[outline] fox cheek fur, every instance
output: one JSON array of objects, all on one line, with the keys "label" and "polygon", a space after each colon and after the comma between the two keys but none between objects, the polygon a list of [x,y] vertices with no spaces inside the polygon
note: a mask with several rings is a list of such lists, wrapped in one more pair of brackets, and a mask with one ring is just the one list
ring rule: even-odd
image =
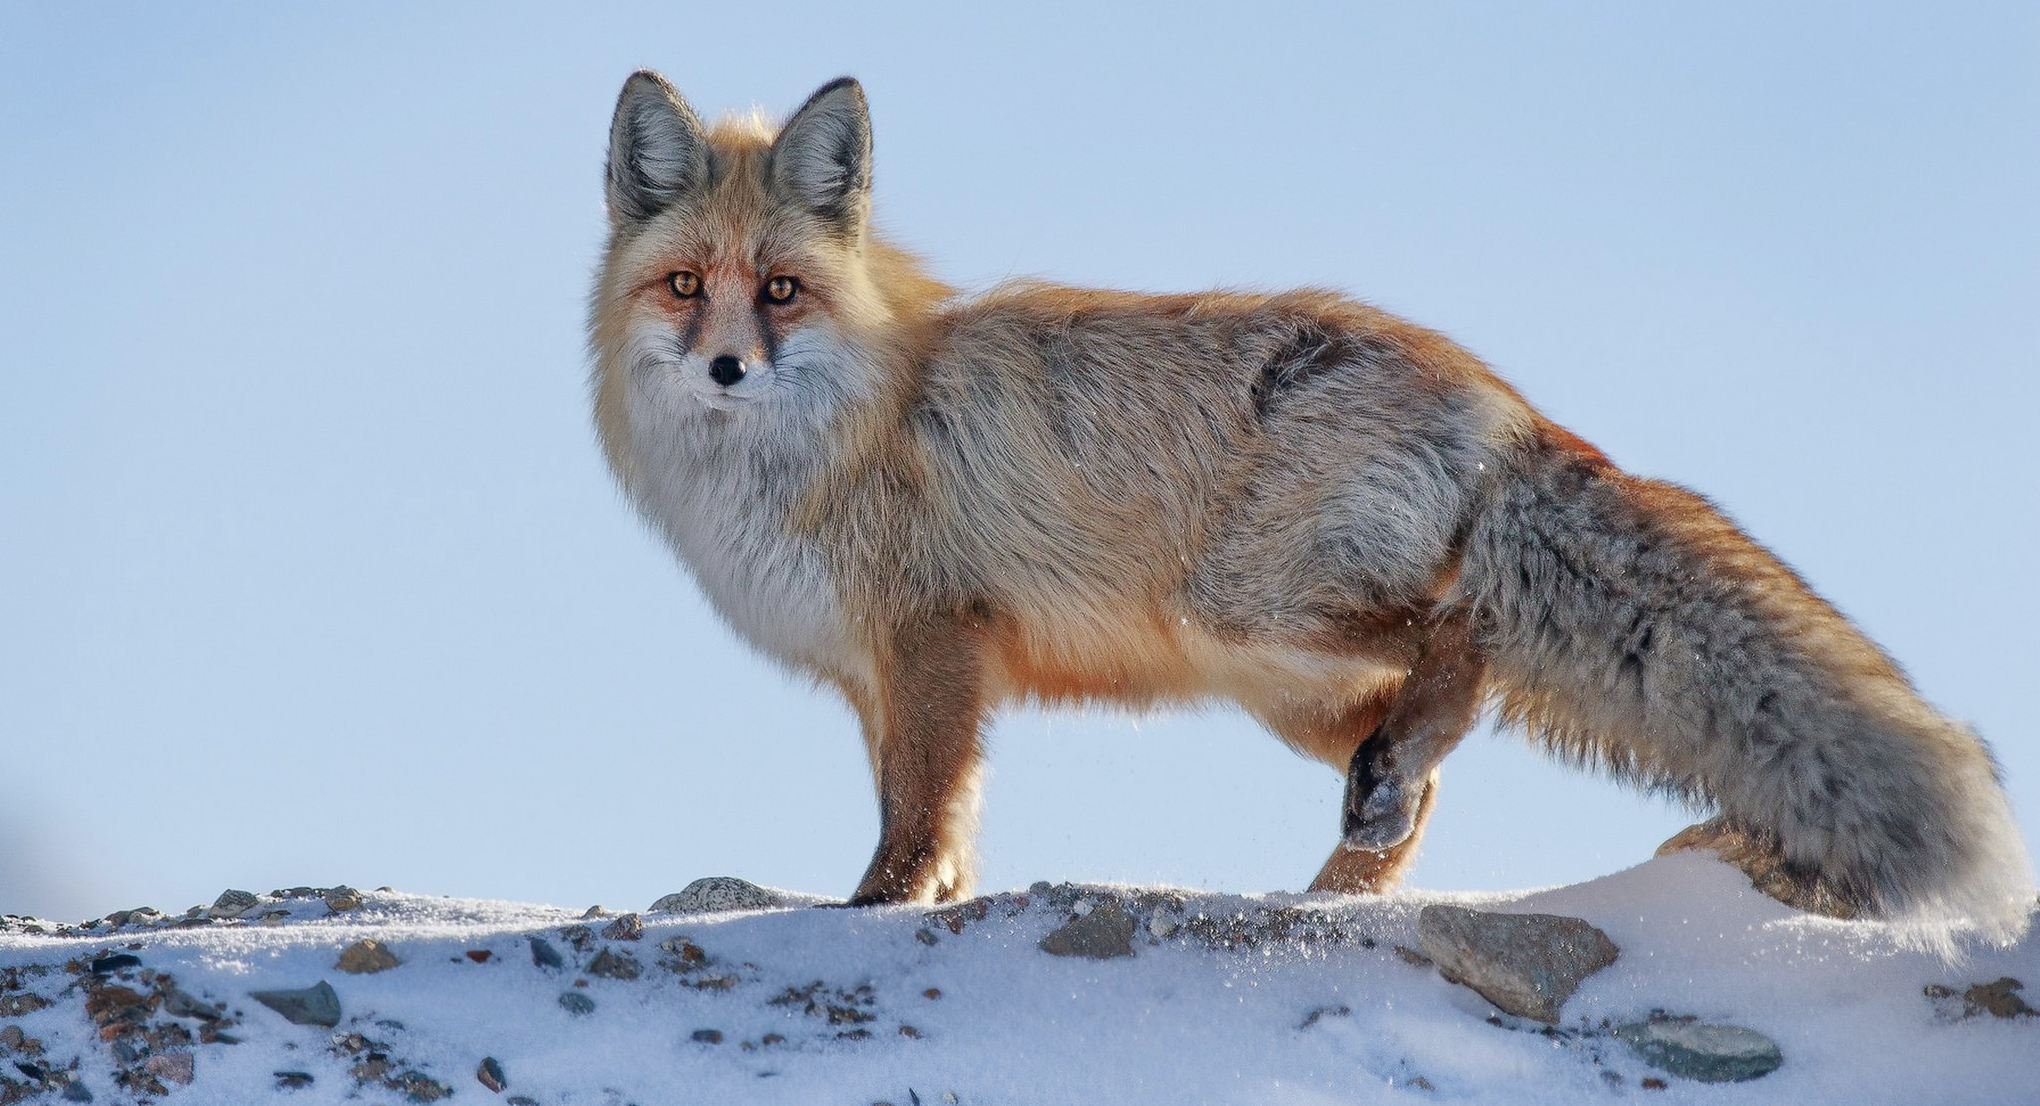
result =
[{"label": "fox cheek fur", "polygon": [[839,690],[857,711],[879,801],[882,838],[852,902],[944,899],[968,893],[985,717],[1007,701],[1104,702],[1135,708],[1220,698],[1238,703],[1295,750],[1347,771],[1341,841],[1310,886],[1320,891],[1379,891],[1407,869],[1437,797],[1437,767],[1485,709],[1558,755],[1719,810],[1713,840],[1738,856],[1763,856],[1843,907],[1919,924],[1925,940],[1965,923],[1994,939],[2017,934],[2031,909],[2032,873],[1986,746],[1923,702],[1893,661],[1699,495],[1629,474],[1539,413],[1469,353],[1437,334],[1328,291],[1151,296],[1019,282],[963,297],[870,230],[871,130],[862,90],[847,78],[824,86],[778,130],[753,119],[706,126],[662,78],[641,72],[625,83],[612,125],[605,183],[611,238],[590,304],[595,420],[612,470],[734,630],[770,657]]}]

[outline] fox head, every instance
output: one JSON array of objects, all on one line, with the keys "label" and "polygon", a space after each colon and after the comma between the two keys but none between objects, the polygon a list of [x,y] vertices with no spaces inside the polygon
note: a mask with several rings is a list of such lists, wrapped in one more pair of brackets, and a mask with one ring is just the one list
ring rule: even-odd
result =
[{"label": "fox head", "polygon": [[675,433],[708,425],[823,424],[836,412],[886,391],[884,349],[896,340],[901,302],[930,283],[870,234],[871,128],[863,90],[849,77],[824,85],[777,130],[756,119],[730,119],[709,128],[662,77],[643,70],[626,80],[612,118],[605,179],[610,242],[590,306],[598,419],[615,462],[627,424],[647,412]]}]

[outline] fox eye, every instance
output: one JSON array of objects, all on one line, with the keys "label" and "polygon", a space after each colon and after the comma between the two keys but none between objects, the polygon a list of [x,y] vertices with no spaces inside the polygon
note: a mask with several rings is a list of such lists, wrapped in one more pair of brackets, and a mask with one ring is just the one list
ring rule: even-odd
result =
[{"label": "fox eye", "polygon": [[798,282],[793,278],[785,276],[775,276],[768,281],[764,290],[767,299],[775,303],[785,303],[793,299],[798,289]]},{"label": "fox eye", "polygon": [[695,272],[682,270],[669,274],[668,283],[675,296],[682,298],[692,298],[701,292],[701,279]]}]

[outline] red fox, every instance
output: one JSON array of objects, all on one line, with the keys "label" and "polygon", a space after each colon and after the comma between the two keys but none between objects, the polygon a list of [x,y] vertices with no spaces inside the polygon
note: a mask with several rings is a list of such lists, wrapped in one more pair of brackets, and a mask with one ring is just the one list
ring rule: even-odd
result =
[{"label": "red fox", "polygon": [[1998,939],[2020,931],[2032,900],[2030,867],[1986,745],[1922,701],[1895,663],[1787,568],[1692,491],[1623,472],[1445,337],[1330,291],[1142,295],[1021,282],[965,297],[871,229],[871,124],[861,87],[848,77],[823,86],[779,129],[752,118],[706,126],[663,78],[641,71],[625,83],[613,118],[605,177],[610,239],[591,297],[592,396],[599,436],[616,477],[736,632],[775,661],[840,690],[859,716],[881,811],[881,840],[850,902],[942,901],[969,893],[984,718],[1010,701],[1100,702],[1136,708],[1213,699],[1235,701],[1293,749],[1347,771],[1341,840],[1311,889],[1377,892],[1402,876],[1437,797],[1435,769],[1485,707],[1564,758],[1719,809],[1713,831],[1851,908],[1891,918],[1965,922]]}]

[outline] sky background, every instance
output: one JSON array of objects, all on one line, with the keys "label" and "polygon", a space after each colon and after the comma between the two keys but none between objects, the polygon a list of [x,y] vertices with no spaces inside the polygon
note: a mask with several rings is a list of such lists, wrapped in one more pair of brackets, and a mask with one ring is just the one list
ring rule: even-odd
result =
[{"label": "sky background", "polygon": [[[634,67],[659,68],[705,116],[759,105],[782,114],[837,74],[861,78],[874,111],[877,218],[948,280],[976,288],[1013,275],[1146,290],[1331,285],[1448,332],[1630,471],[1676,479],[1712,497],[1902,661],[1928,696],[1993,742],[2030,844],[2040,851],[2035,432],[2040,329],[2040,8],[2030,4],[1341,5],[1282,14],[1180,3],[1124,11],[1033,3],[1004,14],[928,6],[868,17],[787,4],[539,7],[7,5],[0,29],[0,911],[77,919],[142,904],[177,910],[226,889],[344,882],[430,893],[636,908],[707,873],[847,894],[876,841],[875,809],[854,722],[838,702],[774,670],[729,634],[615,490],[595,446],[585,399],[583,300],[604,234],[599,175],[613,96]],[[1232,710],[1153,715],[1011,712],[996,723],[982,845],[987,889],[1046,879],[1130,880],[1239,891],[1301,889],[1335,840],[1340,776],[1293,756]],[[1690,817],[1608,781],[1553,765],[1506,736],[1478,735],[1452,756],[1415,884],[1441,890],[1573,882],[1639,862]]]}]

